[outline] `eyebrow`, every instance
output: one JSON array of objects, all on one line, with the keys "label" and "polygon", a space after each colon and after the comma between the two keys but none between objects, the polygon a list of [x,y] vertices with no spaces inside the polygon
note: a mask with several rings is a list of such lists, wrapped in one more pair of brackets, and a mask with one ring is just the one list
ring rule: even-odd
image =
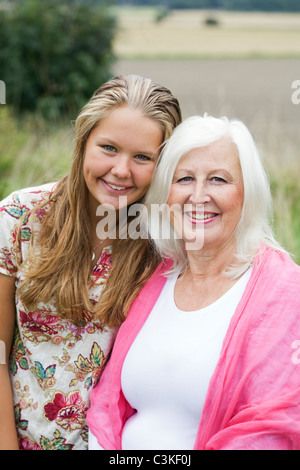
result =
[{"label": "eyebrow", "polygon": [[[230,171],[224,168],[218,168],[214,169],[209,169],[208,171],[209,175],[210,173],[219,172],[223,172],[230,173]],[[194,172],[196,171],[192,168],[176,168],[175,171],[176,172],[182,171],[185,172]]]},{"label": "eyebrow", "polygon": [[[233,179],[234,178],[232,172],[224,168],[215,168],[217,169],[212,169],[207,171],[207,174],[210,175],[216,173],[220,173],[225,175],[229,178]],[[182,172],[185,173],[195,173],[194,169],[190,168],[179,168],[174,170],[174,175]]]},{"label": "eyebrow", "polygon": [[[105,142],[107,144],[115,147],[119,147],[120,145],[119,143],[112,138],[108,136],[104,135],[100,135],[94,138],[96,139],[94,140],[102,142],[101,143],[101,144]],[[141,154],[147,156],[153,156],[158,153],[159,153],[160,147],[159,145],[159,147],[154,149],[155,150],[150,149],[146,150],[140,150],[133,152],[136,154]]]}]

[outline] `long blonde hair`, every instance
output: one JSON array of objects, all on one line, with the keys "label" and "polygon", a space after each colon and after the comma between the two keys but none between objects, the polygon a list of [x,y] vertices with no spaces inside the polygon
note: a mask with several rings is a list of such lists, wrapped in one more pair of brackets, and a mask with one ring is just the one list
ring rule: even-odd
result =
[{"label": "long blonde hair", "polygon": [[[144,115],[158,122],[163,132],[163,141],[169,138],[173,130],[181,121],[181,113],[178,101],[168,89],[148,79],[135,75],[116,77],[102,85],[93,95],[89,102],[84,106],[75,123],[75,146],[70,174],[59,181],[54,191],[47,200],[38,205],[24,217],[34,220],[39,209],[43,208],[48,209],[37,237],[31,236],[29,254],[25,261],[18,259],[26,280],[20,285],[18,294],[25,306],[29,306],[54,299],[58,313],[75,322],[84,321],[84,309],[93,313],[109,326],[119,324],[124,318],[125,312],[135,293],[151,274],[159,262],[158,256],[153,256],[150,242],[146,240],[116,240],[113,244],[112,266],[107,286],[101,296],[101,302],[96,306],[92,304],[89,298],[89,282],[91,271],[91,257],[92,253],[91,238],[91,216],[88,209],[88,191],[83,174],[86,141],[93,128],[114,109],[124,105],[141,110]],[[16,252],[21,242],[21,224],[16,239]]]}]

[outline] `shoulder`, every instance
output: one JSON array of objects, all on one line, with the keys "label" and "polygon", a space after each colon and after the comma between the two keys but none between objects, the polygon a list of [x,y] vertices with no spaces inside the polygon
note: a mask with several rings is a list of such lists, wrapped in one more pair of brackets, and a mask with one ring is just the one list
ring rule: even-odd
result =
[{"label": "shoulder", "polygon": [[257,255],[257,262],[258,266],[262,262],[263,266],[261,271],[261,275],[269,284],[273,284],[277,287],[281,285],[297,285],[299,290],[300,276],[300,266],[295,263],[289,255],[289,254],[281,251],[270,248],[265,248],[262,253]]},{"label": "shoulder", "polygon": [[144,305],[148,305],[149,303],[152,307],[159,295],[167,279],[167,275],[172,264],[172,261],[168,259],[160,263],[150,278],[145,284],[137,296],[135,300],[132,305],[132,309],[134,310],[135,305],[141,303]]},{"label": "shoulder", "polygon": [[37,205],[48,198],[50,194],[55,190],[56,183],[50,183],[42,185],[31,187],[26,188],[15,191],[8,196],[0,202],[0,215],[7,215],[17,219]]},{"label": "shoulder", "polygon": [[[167,279],[166,275],[167,269],[167,263],[161,263],[157,268],[149,280],[145,284],[133,301],[128,312],[127,317],[121,326],[119,332],[118,337],[122,336],[128,339],[129,343],[133,339],[146,320],[150,313],[158,298]],[[117,340],[115,344],[117,344]]]},{"label": "shoulder", "polygon": [[[46,198],[51,194],[52,194],[55,188],[57,183],[53,182],[37,186],[29,187],[17,190],[10,194],[6,199],[13,199],[21,202],[30,201],[36,201],[40,202],[42,199]],[[3,202],[6,200],[2,201]]]},{"label": "shoulder", "polygon": [[249,289],[252,308],[256,313],[253,314],[254,319],[258,314],[262,319],[265,315],[273,319],[273,325],[285,323],[284,329],[290,325],[296,325],[299,330],[300,324],[300,316],[295,313],[300,313],[300,298],[299,294],[300,282],[300,267],[292,260],[288,254],[280,251],[267,248],[259,257],[256,261],[256,266],[252,274],[252,282]]}]

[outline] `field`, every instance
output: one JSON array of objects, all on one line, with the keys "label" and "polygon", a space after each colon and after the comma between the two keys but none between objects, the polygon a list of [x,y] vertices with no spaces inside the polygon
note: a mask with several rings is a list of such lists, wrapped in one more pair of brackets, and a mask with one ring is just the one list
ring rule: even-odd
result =
[{"label": "field", "polygon": [[[114,63],[113,74],[137,73],[151,78],[169,87],[180,101],[184,117],[205,112],[215,116],[225,115],[231,118],[237,117],[243,120],[254,135],[263,156],[272,184],[275,212],[275,226],[277,237],[294,255],[300,264],[300,105],[292,103],[292,83],[300,78],[300,15],[295,14],[219,13],[193,11],[175,12],[160,21],[156,21],[157,11],[152,9],[126,9],[118,10],[121,28],[114,45],[118,60]],[[73,144],[72,124],[65,124],[53,129],[39,128],[32,122],[28,122],[21,128],[10,118],[6,106],[0,106],[0,156],[4,147],[7,157],[14,162],[5,179],[5,193],[21,187],[57,179],[68,170]],[[204,20],[213,16],[218,18],[219,26],[204,26]]]},{"label": "field", "polygon": [[[160,20],[159,11],[149,8],[122,8],[116,10],[121,29],[115,40],[115,50],[118,56],[130,58],[230,58],[275,57],[279,58],[300,57],[300,14],[264,13],[244,13],[236,12],[196,10],[174,10]],[[207,19],[214,19],[218,26],[206,26]]]}]

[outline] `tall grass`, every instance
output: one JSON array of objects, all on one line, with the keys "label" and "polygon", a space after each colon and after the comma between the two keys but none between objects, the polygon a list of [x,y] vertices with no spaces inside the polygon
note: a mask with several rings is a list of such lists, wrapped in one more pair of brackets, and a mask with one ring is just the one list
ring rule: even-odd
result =
[{"label": "tall grass", "polygon": [[[73,150],[73,134],[72,123],[63,123],[50,128],[44,121],[31,118],[22,121],[22,125],[15,120],[9,112],[9,107],[0,107],[0,200],[13,191],[25,187],[37,185],[57,180],[67,173],[69,169]],[[274,205],[274,227],[277,238],[294,257],[295,261],[300,265],[300,209],[299,186],[300,164],[298,159],[288,157],[287,149],[289,140],[279,143],[285,150],[285,160],[274,159],[274,146],[280,145],[272,136],[271,143],[266,134],[266,141],[262,143],[262,151],[265,156],[265,163],[270,176]],[[289,153],[294,154],[294,149]],[[272,157],[268,158],[269,153]]]},{"label": "tall grass", "polygon": [[70,164],[73,150],[73,136],[72,123],[61,123],[49,126],[43,119],[35,117],[29,116],[20,123],[15,119],[9,111],[9,107],[0,107],[0,200],[14,190],[22,188],[58,180],[69,171]]},{"label": "tall grass", "polygon": [[300,208],[299,187],[300,163],[295,161],[293,165],[289,164],[283,169],[281,171],[275,170],[271,171],[271,187],[273,196],[274,212],[274,226],[277,239],[294,255],[296,263],[300,264]]},{"label": "tall grass", "polygon": [[254,132],[260,135],[259,142],[259,149],[263,157],[265,166],[269,176],[273,200],[274,214],[274,228],[276,237],[287,250],[293,255],[296,262],[300,265],[300,187],[299,183],[300,167],[300,137],[299,133],[292,130],[290,134],[283,133],[282,122],[274,116],[267,122],[262,123],[262,119],[257,121],[256,126],[260,127],[260,132]]}]

